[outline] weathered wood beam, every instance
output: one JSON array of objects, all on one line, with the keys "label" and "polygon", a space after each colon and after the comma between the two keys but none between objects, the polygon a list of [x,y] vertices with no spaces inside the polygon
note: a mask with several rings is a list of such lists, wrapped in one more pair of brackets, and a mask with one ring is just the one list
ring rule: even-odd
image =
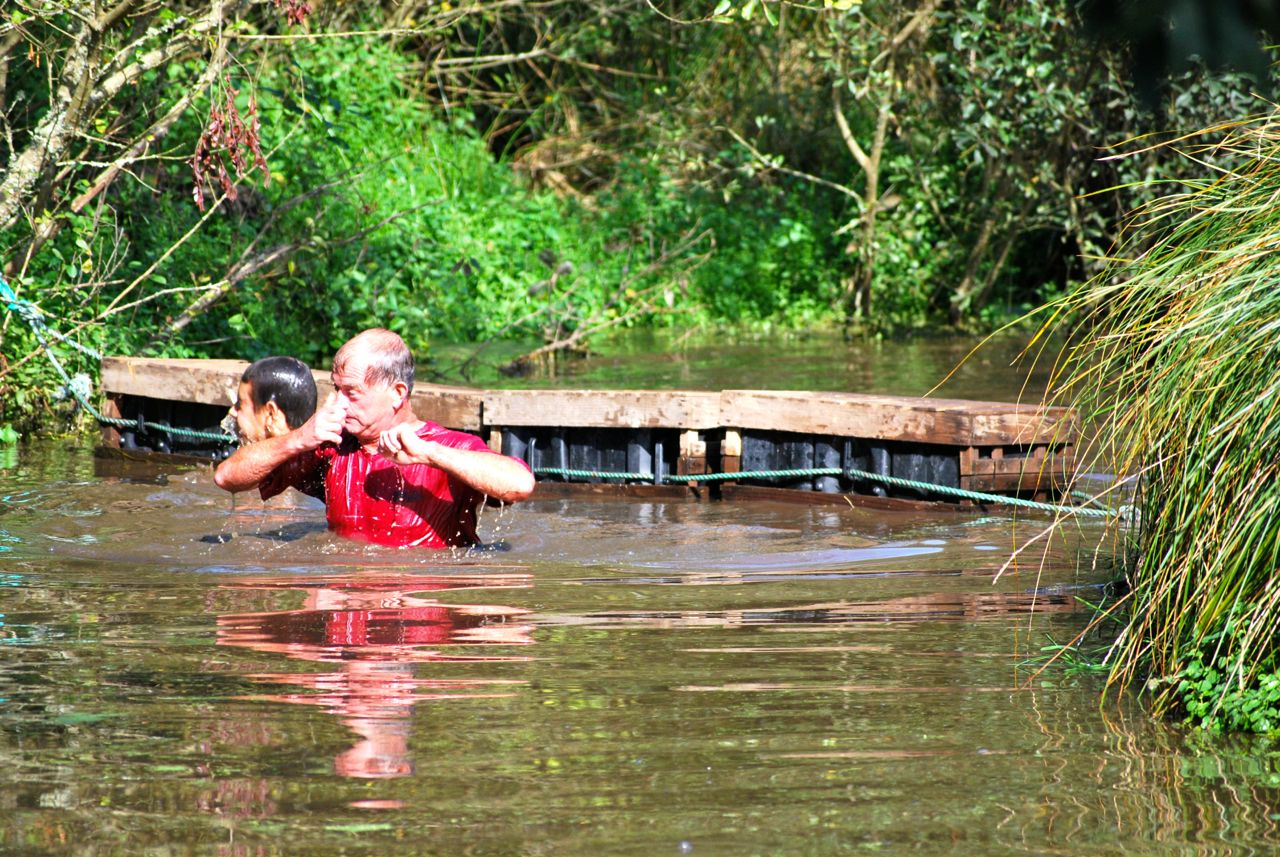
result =
[{"label": "weathered wood beam", "polygon": [[[193,359],[165,359],[106,357],[102,363],[102,387],[107,394],[132,396],[224,406],[231,406],[240,378],[249,363],[241,360]],[[410,401],[419,418],[432,420],[450,428],[472,431],[481,430],[482,392],[475,389],[442,385],[416,384]],[[313,370],[321,402],[333,390],[327,371]]]},{"label": "weathered wood beam", "polygon": [[741,429],[781,431],[871,439],[898,440],[961,446],[1029,445],[1065,441],[1075,436],[1074,414],[1070,409],[1001,403],[837,393],[789,391],[725,391],[721,394],[720,425]]},{"label": "weathered wood beam", "polygon": [[707,429],[719,426],[719,394],[711,392],[666,391],[566,390],[502,390],[484,392],[484,421],[490,426],[534,426],[553,425],[565,427],[604,428],[652,428]]}]

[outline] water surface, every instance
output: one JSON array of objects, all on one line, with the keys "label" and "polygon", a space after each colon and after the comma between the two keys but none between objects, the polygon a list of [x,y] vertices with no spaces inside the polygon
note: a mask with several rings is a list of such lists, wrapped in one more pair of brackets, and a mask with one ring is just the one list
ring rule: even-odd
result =
[{"label": "water surface", "polygon": [[1043,647],[1075,638],[1108,571],[1094,564],[1100,526],[1091,520],[1035,542],[1045,518],[873,512],[837,506],[540,499],[481,518],[488,551],[431,553],[368,547],[329,536],[319,504],[304,498],[278,508],[220,493],[206,470],[160,471],[95,461],[88,450],[41,442],[0,459],[0,854],[781,854],[1271,854],[1279,843],[1280,758],[1270,743],[1191,736],[1150,719],[1131,698],[1099,703],[1097,680],[1058,668],[1036,673]]},{"label": "water surface", "polygon": [[971,337],[922,337],[906,340],[846,339],[839,330],[819,329],[781,334],[736,337],[699,331],[629,331],[610,340],[601,340],[587,357],[539,364],[530,376],[501,376],[493,368],[520,353],[510,346],[440,345],[420,374],[428,379],[486,387],[524,387],[555,386],[594,389],[684,389],[705,390],[748,389],[836,391],[909,396],[933,395],[963,399],[1041,402],[1048,389],[1060,343],[1029,345],[1029,334],[1005,334],[981,343]]}]

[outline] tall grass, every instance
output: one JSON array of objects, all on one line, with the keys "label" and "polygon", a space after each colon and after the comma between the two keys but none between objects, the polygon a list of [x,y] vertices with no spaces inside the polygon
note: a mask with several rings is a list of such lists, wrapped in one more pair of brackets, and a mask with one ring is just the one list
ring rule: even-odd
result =
[{"label": "tall grass", "polygon": [[1104,277],[1064,301],[1060,309],[1081,325],[1064,361],[1060,393],[1068,394],[1099,430],[1092,456],[1138,487],[1138,525],[1116,533],[1129,560],[1126,624],[1109,654],[1113,687],[1145,682],[1161,712],[1185,714],[1201,723],[1270,730],[1280,727],[1274,716],[1221,717],[1243,706],[1274,706],[1276,700],[1248,703],[1249,694],[1274,683],[1280,608],[1280,112],[1214,130],[1215,142],[1183,151],[1218,170],[1216,179],[1182,187],[1137,213]]}]

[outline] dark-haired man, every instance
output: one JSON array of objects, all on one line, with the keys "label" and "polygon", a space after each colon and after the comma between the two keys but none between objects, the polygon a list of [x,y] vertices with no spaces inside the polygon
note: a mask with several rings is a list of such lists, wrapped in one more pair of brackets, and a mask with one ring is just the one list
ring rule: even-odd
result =
[{"label": "dark-haired man", "polygon": [[239,491],[257,487],[264,500],[292,487],[325,500],[329,527],[340,535],[386,545],[435,547],[462,546],[476,544],[476,508],[485,496],[507,503],[525,499],[534,491],[534,477],[522,461],[493,452],[480,438],[418,419],[409,403],[413,382],[413,357],[402,339],[392,331],[371,328],[350,339],[335,355],[332,376],[335,393],[304,425],[284,435],[241,447],[215,472],[215,482],[226,490]]},{"label": "dark-haired man", "polygon": [[235,403],[230,411],[242,444],[258,442],[268,437],[280,436],[306,423],[314,414],[317,404],[317,390],[314,378],[308,366],[295,358],[283,356],[272,356],[253,362],[241,376]]}]

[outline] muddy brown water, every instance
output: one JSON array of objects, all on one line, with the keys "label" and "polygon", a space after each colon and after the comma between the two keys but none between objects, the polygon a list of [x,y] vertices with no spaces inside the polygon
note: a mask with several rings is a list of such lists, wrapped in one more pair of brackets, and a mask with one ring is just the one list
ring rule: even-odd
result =
[{"label": "muddy brown water", "polygon": [[1088,521],[1038,543],[995,580],[1013,548],[1042,531],[1044,518],[893,513],[784,505],[540,499],[481,518],[487,551],[429,553],[366,547],[327,534],[321,506],[305,498],[277,509],[219,493],[206,470],[162,471],[94,461],[90,450],[42,441],[0,455],[0,854],[308,854],[1271,854],[1280,840],[1278,754],[1264,740],[1197,737],[1151,720],[1132,697],[1099,703],[1097,678],[1058,667],[1036,674],[1043,647],[1073,638],[1090,616],[1080,603],[1108,573],[1093,562],[1101,525]]}]

